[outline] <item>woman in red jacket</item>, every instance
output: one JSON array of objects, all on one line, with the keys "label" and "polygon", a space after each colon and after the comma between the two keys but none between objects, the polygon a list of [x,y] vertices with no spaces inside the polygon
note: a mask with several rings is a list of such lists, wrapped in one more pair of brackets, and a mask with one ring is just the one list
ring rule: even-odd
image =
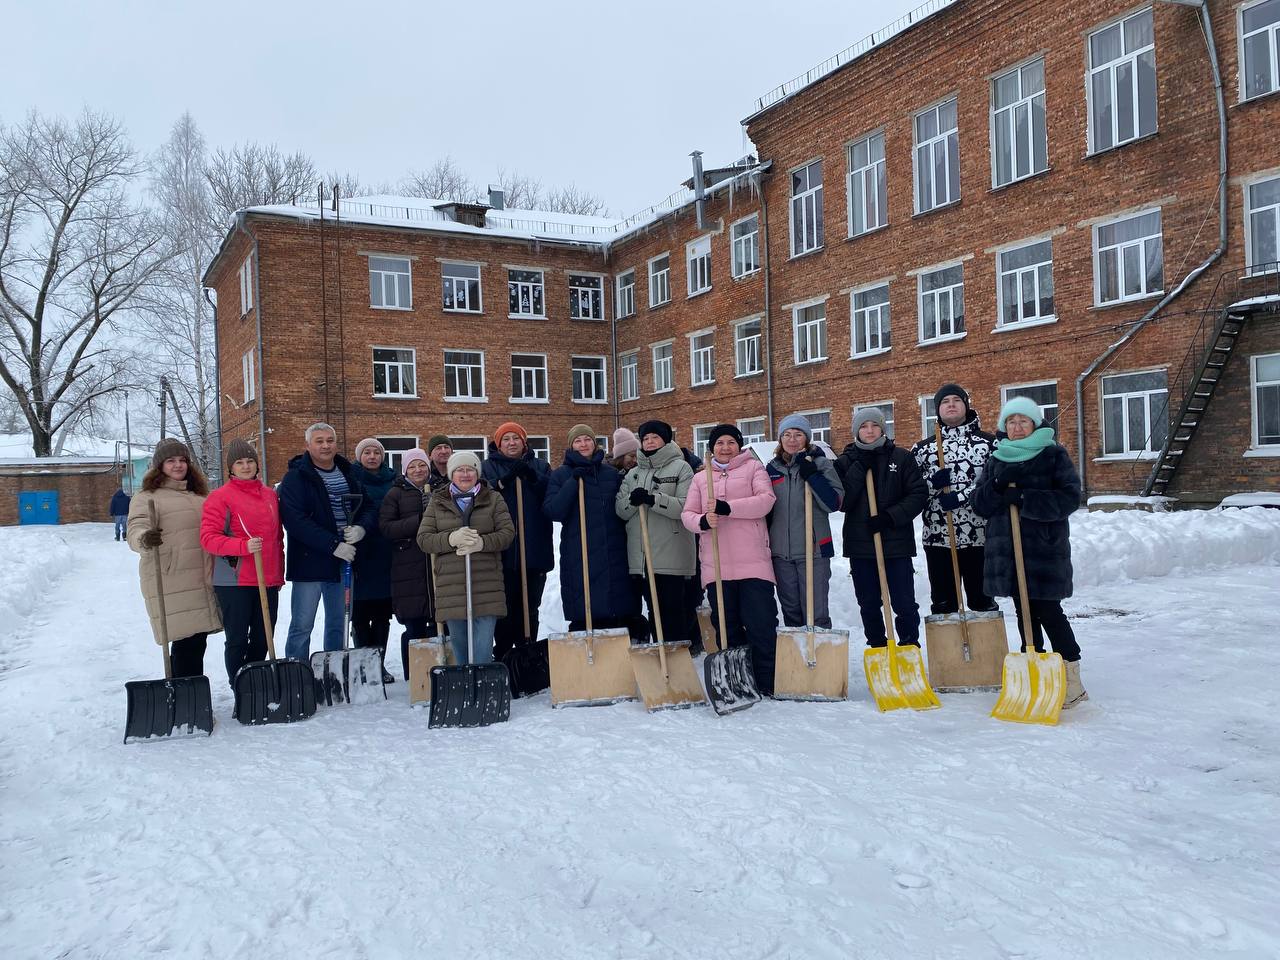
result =
[{"label": "woman in red jacket", "polygon": [[213,579],[214,590],[222,613],[225,635],[225,665],[231,686],[241,665],[266,659],[266,638],[261,611],[253,553],[261,554],[272,622],[276,620],[279,589],[284,579],[283,530],[275,491],[260,480],[257,453],[247,441],[236,439],[229,444],[227,451],[228,480],[208,497],[204,504],[200,536],[201,547],[215,557]]}]

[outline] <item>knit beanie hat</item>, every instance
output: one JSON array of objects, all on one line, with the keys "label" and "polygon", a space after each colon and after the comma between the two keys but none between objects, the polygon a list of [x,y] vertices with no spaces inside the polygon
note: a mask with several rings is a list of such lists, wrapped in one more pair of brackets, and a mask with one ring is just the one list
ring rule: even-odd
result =
[{"label": "knit beanie hat", "polygon": [[429,464],[429,458],[425,451],[421,448],[413,448],[404,453],[402,459],[402,468],[407,471],[407,469],[414,461],[421,461]]},{"label": "knit beanie hat", "polygon": [[581,436],[586,436],[590,437],[594,440],[596,433],[589,425],[580,423],[573,426],[568,433],[568,447],[572,448],[574,441]]},{"label": "knit beanie hat", "polygon": [[797,429],[804,433],[806,440],[812,440],[812,431],[811,426],[806,417],[799,413],[795,413],[785,417],[778,423],[777,432],[777,436],[780,442],[783,433],[789,429]]},{"label": "knit beanie hat", "polygon": [[155,447],[152,460],[152,466],[159,469],[167,459],[174,457],[185,457],[190,464],[192,458],[188,447],[179,440],[172,438],[163,438]]},{"label": "knit beanie hat", "polygon": [[954,383],[947,383],[940,387],[936,392],[934,396],[934,409],[935,413],[940,406],[943,400],[948,396],[956,396],[962,400],[966,409],[966,416],[970,406],[970,398],[966,391],[961,387]]},{"label": "knit beanie hat", "polygon": [[635,433],[626,427],[621,427],[613,432],[611,442],[611,453],[614,458],[621,457],[629,453],[637,453],[640,449],[640,443]]},{"label": "knit beanie hat", "polygon": [[480,460],[473,452],[462,450],[453,452],[447,463],[446,475],[452,481],[454,471],[461,467],[469,467],[479,474],[480,470]]},{"label": "knit beanie hat", "polygon": [[651,433],[657,435],[662,439],[664,444],[672,442],[674,434],[670,425],[661,420],[653,419],[640,424],[635,434],[642,442],[646,435]]},{"label": "knit beanie hat", "polygon": [[528,439],[527,432],[522,426],[513,421],[508,421],[498,426],[493,435],[493,440],[496,445],[500,445],[504,435],[508,433],[516,433],[527,446]]},{"label": "knit beanie hat", "polygon": [[250,459],[260,466],[257,452],[248,441],[238,438],[232,440],[228,445],[225,452],[226,456],[226,463],[229,474],[235,462],[242,459]]},{"label": "knit beanie hat", "polygon": [[1016,414],[1028,417],[1038,429],[1043,423],[1043,414],[1041,408],[1030,397],[1018,396],[1008,400],[1001,409],[997,429],[1004,430],[1007,418]]},{"label": "knit beanie hat", "polygon": [[424,449],[429,453],[433,452],[437,446],[443,445],[451,447],[453,446],[451,439],[445,435],[435,435],[430,437]]},{"label": "knit beanie hat", "polygon": [[721,437],[728,436],[735,440],[740,448],[744,446],[743,436],[736,426],[729,424],[719,424],[711,429],[707,443],[707,450],[713,450],[716,442]]},{"label": "knit beanie hat", "polygon": [[375,438],[372,437],[363,439],[355,446],[354,453],[355,458],[358,462],[366,448],[375,447],[383,454],[384,460],[386,453],[385,448],[381,442]]},{"label": "knit beanie hat", "polygon": [[[882,411],[877,407],[864,407],[856,410],[854,414],[853,423],[854,446],[862,450],[874,450],[884,446],[886,439],[884,432],[885,428],[885,419]],[[881,436],[871,443],[864,443],[859,437],[859,428],[867,422],[873,422],[881,428]]]}]

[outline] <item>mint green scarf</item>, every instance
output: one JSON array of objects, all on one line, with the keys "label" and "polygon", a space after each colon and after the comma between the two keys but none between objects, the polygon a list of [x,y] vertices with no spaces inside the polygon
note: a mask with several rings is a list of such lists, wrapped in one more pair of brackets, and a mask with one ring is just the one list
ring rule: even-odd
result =
[{"label": "mint green scarf", "polygon": [[1006,438],[1000,441],[993,451],[992,456],[1004,462],[1024,462],[1033,458],[1056,442],[1053,430],[1048,427],[1040,427],[1027,437],[1020,440]]}]

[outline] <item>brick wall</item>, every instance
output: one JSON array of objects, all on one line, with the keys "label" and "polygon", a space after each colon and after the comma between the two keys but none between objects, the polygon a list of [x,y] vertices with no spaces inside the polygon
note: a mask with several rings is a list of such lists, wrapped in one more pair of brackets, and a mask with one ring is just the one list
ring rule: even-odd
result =
[{"label": "brick wall", "polygon": [[115,470],[108,468],[106,472],[64,474],[47,472],[13,475],[0,475],[0,525],[14,525],[19,522],[18,499],[22,492],[56,490],[59,495],[59,523],[110,522],[109,503],[120,482]]}]

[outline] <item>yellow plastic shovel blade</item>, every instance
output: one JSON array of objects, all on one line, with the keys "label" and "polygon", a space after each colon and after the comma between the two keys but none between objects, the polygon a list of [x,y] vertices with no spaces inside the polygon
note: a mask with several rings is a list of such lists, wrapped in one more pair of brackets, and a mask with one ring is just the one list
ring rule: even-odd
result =
[{"label": "yellow plastic shovel blade", "polygon": [[1004,660],[1002,689],[991,716],[1004,721],[1053,725],[1058,723],[1065,696],[1066,682],[1065,665],[1059,653],[1009,653]]},{"label": "yellow plastic shovel blade", "polygon": [[897,647],[892,656],[887,648],[867,648],[864,653],[864,668],[869,688],[881,713],[906,707],[916,710],[934,709],[941,706],[929,683],[919,648],[909,645]]}]

